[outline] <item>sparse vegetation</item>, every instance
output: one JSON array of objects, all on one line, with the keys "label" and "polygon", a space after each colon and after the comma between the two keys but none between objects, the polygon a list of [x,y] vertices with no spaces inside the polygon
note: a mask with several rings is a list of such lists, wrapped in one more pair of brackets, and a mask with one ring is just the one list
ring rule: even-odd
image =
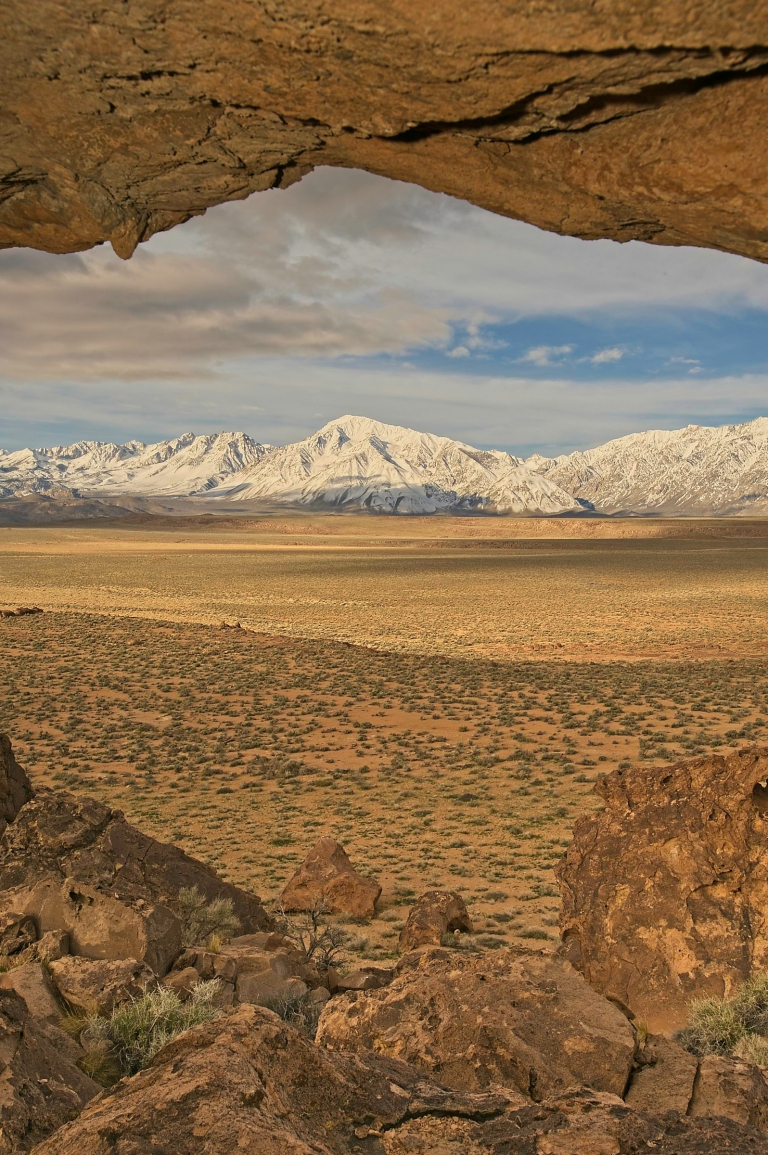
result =
[{"label": "sparse vegetation", "polygon": [[183,1003],[175,992],[163,987],[148,992],[141,997],[118,1006],[107,1019],[95,1014],[84,1017],[80,1029],[75,1032],[76,1020],[68,1016],[64,1024],[70,1034],[76,1033],[85,1050],[80,1066],[100,1082],[114,1081],[113,1074],[131,1075],[144,1068],[161,1048],[185,1031],[217,1017],[222,1013],[215,1001],[219,988],[218,980],[197,983],[188,1000]]},{"label": "sparse vegetation", "polygon": [[731,998],[710,998],[695,1000],[690,1005],[689,1024],[674,1036],[686,1049],[699,1056],[714,1054],[746,1058],[762,1066],[768,1066],[768,973],[755,976],[741,985]]},{"label": "sparse vegetation", "polygon": [[277,930],[291,941],[303,955],[306,961],[314,964],[320,972],[326,971],[332,966],[338,966],[343,962],[347,949],[351,944],[353,936],[342,926],[329,920],[330,911],[325,903],[319,898],[308,912],[287,913],[281,905],[277,904],[274,910]]},{"label": "sparse vegetation", "polygon": [[182,927],[182,942],[184,946],[207,945],[216,953],[224,942],[236,935],[242,926],[234,913],[232,900],[227,898],[216,898],[209,901],[200,893],[197,885],[190,888],[181,888],[178,895],[176,907]]}]

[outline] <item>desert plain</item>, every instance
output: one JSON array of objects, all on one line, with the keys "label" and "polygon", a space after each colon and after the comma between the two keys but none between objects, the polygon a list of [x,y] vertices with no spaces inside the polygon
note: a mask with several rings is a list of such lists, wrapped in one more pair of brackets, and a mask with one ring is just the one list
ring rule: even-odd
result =
[{"label": "desert plain", "polygon": [[375,876],[384,888],[375,919],[351,928],[350,951],[361,960],[396,958],[398,933],[415,894],[436,887],[460,891],[474,916],[476,935],[461,937],[465,949],[556,938],[558,900],[553,871],[579,815],[599,804],[592,790],[596,776],[639,760],[655,764],[765,739],[768,728],[768,523],[759,519],[515,519],[270,513],[264,516],[145,518],[49,527],[0,528],[0,606],[39,605],[43,614],[0,619],[0,722],[33,781],[100,797],[160,840],[172,841],[270,902],[320,835],[337,837],[358,868]]}]

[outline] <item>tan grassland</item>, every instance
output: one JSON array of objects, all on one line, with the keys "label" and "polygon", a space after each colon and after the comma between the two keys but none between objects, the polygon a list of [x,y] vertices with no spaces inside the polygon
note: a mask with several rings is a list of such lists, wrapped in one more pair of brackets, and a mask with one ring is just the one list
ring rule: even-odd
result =
[{"label": "tan grassland", "polygon": [[[462,891],[477,919],[480,945],[555,937],[557,897],[552,871],[577,816],[598,803],[591,789],[595,775],[637,758],[662,761],[765,739],[768,722],[768,529],[766,522],[556,521],[303,517],[207,524],[195,518],[145,525],[0,530],[0,604],[39,604],[45,615],[0,620],[0,729],[9,731],[32,779],[105,799],[142,827],[207,860],[228,877],[271,899],[318,836],[328,833],[342,841],[359,867],[378,876],[384,888],[380,912],[369,926],[354,928],[360,957],[390,958],[412,894],[436,885]],[[249,629],[221,629],[220,622],[241,622]]]}]

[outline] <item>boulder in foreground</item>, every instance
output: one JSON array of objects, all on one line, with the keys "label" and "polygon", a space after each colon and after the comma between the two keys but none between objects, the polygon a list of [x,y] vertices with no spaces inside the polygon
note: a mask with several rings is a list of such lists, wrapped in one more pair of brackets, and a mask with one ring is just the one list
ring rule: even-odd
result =
[{"label": "boulder in foreground", "polygon": [[35,1149],[37,1155],[282,1155],[632,1155],[768,1155],[768,1138],[727,1119],[690,1119],[673,1112],[660,1117],[633,1111],[613,1095],[576,1088],[537,1105],[512,1090],[472,1093],[449,1090],[398,1060],[370,1053],[339,1054],[321,1050],[267,1009],[244,1005],[220,1019],[189,1031],[158,1052],[149,1068],[98,1097],[75,1121],[66,1125]]},{"label": "boulder in foreground", "polygon": [[26,773],[16,761],[8,735],[0,733],[0,835],[9,822],[13,822],[21,808],[34,796],[31,784]]},{"label": "boulder in foreground", "polygon": [[472,1092],[503,1084],[538,1101],[577,1084],[623,1096],[632,1068],[636,1050],[635,1033],[624,1015],[612,1004],[594,992],[570,964],[553,955],[527,949],[506,949],[478,956],[459,955],[447,949],[430,948],[401,959],[399,976],[386,988],[336,996],[322,1012],[317,1043],[335,1051],[371,1050],[401,1059],[451,1087]]},{"label": "boulder in foreground", "polygon": [[666,1032],[684,1025],[691,998],[729,996],[751,973],[768,970],[768,923],[765,916],[768,869],[768,747],[756,747],[726,756],[710,755],[663,767],[636,766],[611,773],[594,787],[605,800],[605,809],[576,822],[573,840],[557,870],[562,893],[561,928],[563,953],[597,990],[631,1008],[654,1031]]},{"label": "boulder in foreground", "polygon": [[373,916],[376,904],[381,894],[381,887],[373,880],[355,871],[343,847],[332,838],[325,837],[320,839],[283,890],[281,897],[282,906],[287,911],[309,911],[322,902],[330,913],[347,915],[360,918],[369,918]]}]

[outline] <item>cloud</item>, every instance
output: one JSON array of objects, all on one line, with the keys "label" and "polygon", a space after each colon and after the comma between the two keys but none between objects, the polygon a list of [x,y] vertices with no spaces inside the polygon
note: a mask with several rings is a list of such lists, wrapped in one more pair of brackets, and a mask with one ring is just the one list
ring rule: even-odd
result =
[{"label": "cloud", "polygon": [[551,346],[542,345],[530,348],[526,352],[518,361],[528,362],[540,367],[551,366],[573,351],[573,345]]},{"label": "cloud", "polygon": [[614,362],[618,362],[625,354],[625,350],[620,347],[609,347],[600,351],[588,359],[593,364],[602,364]]},{"label": "cloud", "polygon": [[448,351],[446,355],[453,358],[461,358],[470,356],[470,351],[465,345],[460,345]]}]

